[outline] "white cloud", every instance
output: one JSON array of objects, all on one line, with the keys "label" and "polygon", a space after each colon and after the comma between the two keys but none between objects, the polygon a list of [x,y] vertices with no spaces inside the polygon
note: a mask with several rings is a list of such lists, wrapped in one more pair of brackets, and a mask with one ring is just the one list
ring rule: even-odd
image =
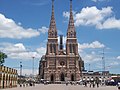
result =
[{"label": "white cloud", "polygon": [[98,25],[98,28],[103,29],[109,29],[113,28],[120,29],[120,19],[118,20],[113,17],[108,19],[102,24]]},{"label": "white cloud", "polygon": [[26,29],[19,25],[22,25],[20,23],[16,24],[14,20],[7,18],[2,14],[0,14],[0,38],[10,38],[14,39],[12,38],[17,39],[28,38],[35,37],[40,35],[40,31],[39,33],[37,30],[30,28]]},{"label": "white cloud", "polygon": [[[112,7],[108,7],[110,6],[100,9],[99,9],[95,6],[91,6],[93,7],[87,7],[82,9],[80,12],[74,13],[75,25],[75,26],[79,27],[80,25],[87,26],[94,26],[98,29],[113,29],[117,28],[115,29],[120,29],[120,19],[116,19],[114,15],[114,12],[112,11]],[[69,12],[63,12],[63,16],[66,18],[69,18]]]},{"label": "white cloud", "polygon": [[81,56],[85,63],[90,63],[98,61],[102,60],[101,59],[100,54],[99,56],[96,52],[92,51],[91,53],[87,53],[85,52],[81,53]]},{"label": "white cloud", "polygon": [[120,56],[118,56],[117,59],[120,60]]},{"label": "white cloud", "polygon": [[84,43],[82,44],[78,43],[78,47],[80,50],[81,51],[83,49],[94,48],[92,49],[99,48],[104,48],[106,46],[98,41],[95,41],[91,43]]},{"label": "white cloud", "polygon": [[33,58],[31,57],[40,58],[40,55],[36,52],[29,52],[25,51],[27,52],[23,52],[19,53],[21,52],[17,53],[8,53],[8,57],[14,59],[29,60]]},{"label": "white cloud", "polygon": [[39,29],[38,29],[41,33],[46,34],[44,33],[48,32],[48,28],[44,26],[42,27]]},{"label": "white cloud", "polygon": [[81,12],[76,14],[75,17],[75,24],[76,26],[83,25],[95,25],[96,26],[102,23],[102,21],[103,23],[105,18],[110,16],[112,13],[112,7],[103,8],[100,10],[95,7],[97,6],[92,6],[94,7],[87,7],[82,9]]},{"label": "white cloud", "polygon": [[108,0],[91,0],[94,2],[99,2],[106,1],[110,1]]},{"label": "white cloud", "polygon": [[46,48],[45,47],[41,47],[36,49],[40,56],[40,58],[43,54],[44,56],[46,52]]},{"label": "white cloud", "polygon": [[63,12],[63,16],[66,18],[69,18],[70,14],[69,12]]},{"label": "white cloud", "polygon": [[113,62],[108,65],[113,66],[119,65],[119,63],[114,61],[115,62]]},{"label": "white cloud", "polygon": [[34,51],[28,51],[24,45],[23,43],[11,44],[13,43],[7,43],[7,44],[6,46],[4,42],[3,44],[0,44],[1,48],[0,49],[1,50],[7,54],[8,56],[8,58],[15,59],[28,60],[32,59],[32,57],[34,57],[40,59],[40,58],[44,53],[45,55],[45,51],[46,51],[44,47],[41,47],[41,48]]},{"label": "white cloud", "polygon": [[106,46],[98,41],[95,41],[91,43],[84,43],[82,44],[78,43],[78,50],[82,58],[85,62],[86,63],[92,62],[99,61],[101,60],[101,56],[98,54],[96,53],[98,52],[93,51],[88,53],[87,51],[86,53],[86,49],[88,51],[90,49],[98,49],[103,48]]},{"label": "white cloud", "polygon": [[6,47],[4,50],[6,52],[17,53],[26,51],[26,50],[23,44],[21,43],[16,44],[12,45],[14,44],[10,44],[7,46]]},{"label": "white cloud", "polygon": [[[22,69],[22,75],[32,75],[33,73],[32,74],[32,69]],[[34,75],[37,75],[38,73],[38,69],[34,69]],[[20,75],[20,69],[16,69],[18,70],[18,75]]]}]

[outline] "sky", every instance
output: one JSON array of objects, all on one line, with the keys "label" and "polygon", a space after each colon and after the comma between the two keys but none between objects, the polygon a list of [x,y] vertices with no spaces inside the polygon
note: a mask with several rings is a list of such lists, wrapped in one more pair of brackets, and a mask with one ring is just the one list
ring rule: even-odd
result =
[{"label": "sky", "polygon": [[[41,56],[45,54],[46,50],[46,46],[48,34],[47,35],[50,22],[51,14],[51,0],[0,0],[0,51],[6,53],[8,57],[5,61],[4,65],[13,68],[17,69],[19,74],[20,67],[20,63],[21,61],[23,66],[23,70],[22,74],[24,75],[28,75],[32,74],[33,61],[33,57],[35,57],[34,60],[34,64],[35,74],[38,74],[39,61],[40,61]],[[119,49],[120,43],[120,9],[119,5],[120,1],[120,0],[73,0],[73,6],[74,22],[77,34],[78,42],[79,49],[78,50],[80,55],[84,61],[85,63],[85,69],[88,70],[100,71],[103,70],[103,62],[105,62],[105,70],[109,70],[111,74],[112,73],[115,73],[120,74],[120,47]],[[64,37],[64,47],[65,49],[66,38],[66,34],[68,25],[69,17],[69,0],[55,0],[54,4],[55,10],[55,16],[56,24],[58,32],[58,38],[61,33]],[[104,57],[104,59],[101,58]]]}]

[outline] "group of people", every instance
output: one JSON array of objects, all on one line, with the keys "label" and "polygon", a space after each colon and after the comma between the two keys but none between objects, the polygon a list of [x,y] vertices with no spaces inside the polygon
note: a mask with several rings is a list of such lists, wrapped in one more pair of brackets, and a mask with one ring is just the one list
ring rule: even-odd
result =
[{"label": "group of people", "polygon": [[88,83],[90,88],[93,87],[94,89],[95,86],[99,87],[100,82],[98,78],[94,79],[96,80],[91,80],[88,82],[89,81],[84,81],[84,84],[86,88],[88,85]]},{"label": "group of people", "polygon": [[28,83],[19,84],[21,88],[22,87],[26,87],[31,86],[35,86],[35,83],[30,83],[32,82]]},{"label": "group of people", "polygon": [[84,84],[86,88],[88,85],[88,83],[90,88],[93,87],[94,89],[95,86],[99,87],[99,81],[91,81],[89,82],[85,81]]}]

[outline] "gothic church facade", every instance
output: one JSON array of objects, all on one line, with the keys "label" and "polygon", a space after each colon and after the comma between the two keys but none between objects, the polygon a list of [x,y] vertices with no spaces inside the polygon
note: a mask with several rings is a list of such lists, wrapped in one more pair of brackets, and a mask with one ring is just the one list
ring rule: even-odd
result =
[{"label": "gothic church facade", "polygon": [[54,0],[52,0],[52,13],[51,17],[50,24],[48,32],[48,37],[46,54],[42,56],[42,57],[39,64],[39,73],[40,79],[44,79],[50,81],[50,82],[63,81],[76,81],[80,80],[82,73],[81,74],[83,67],[84,69],[84,63],[80,56],[78,52],[78,44],[76,34],[74,23],[73,15],[72,10],[72,0],[70,0],[70,15],[68,27],[67,32],[66,45],[66,49],[63,48],[63,39],[61,34],[60,39],[60,45],[58,42],[58,37],[55,19],[54,14]]}]

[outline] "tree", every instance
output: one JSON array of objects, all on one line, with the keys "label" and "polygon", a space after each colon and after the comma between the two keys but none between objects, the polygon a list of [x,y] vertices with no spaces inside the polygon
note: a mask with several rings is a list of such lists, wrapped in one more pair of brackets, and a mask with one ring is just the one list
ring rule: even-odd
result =
[{"label": "tree", "polygon": [[4,61],[5,63],[5,58],[7,58],[7,55],[5,53],[1,52],[0,52],[0,66],[3,65]]}]

